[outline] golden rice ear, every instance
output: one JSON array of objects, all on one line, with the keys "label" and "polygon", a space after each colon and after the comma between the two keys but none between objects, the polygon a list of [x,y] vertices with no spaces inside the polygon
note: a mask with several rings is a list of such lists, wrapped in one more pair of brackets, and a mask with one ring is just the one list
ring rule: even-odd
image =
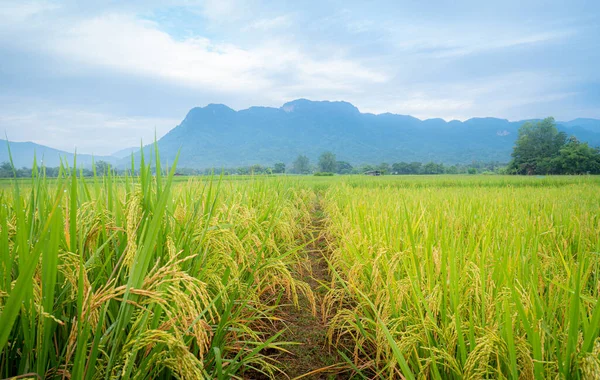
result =
[{"label": "golden rice ear", "polygon": [[140,196],[136,194],[128,200],[126,212],[126,232],[127,242],[126,249],[124,253],[123,264],[126,268],[130,268],[138,248],[137,242],[138,238],[137,234],[141,221],[143,215]]},{"label": "golden rice ear", "polygon": [[[59,259],[58,271],[64,276],[64,286],[70,290],[69,294],[71,299],[74,300],[77,298],[78,287],[80,268],[80,257],[74,253],[68,252],[61,252],[58,257]],[[83,277],[83,286],[84,294],[90,292],[92,286],[88,277],[89,273],[85,270],[82,271]]]},{"label": "golden rice ear", "polygon": [[600,337],[596,338],[592,352],[586,353],[580,356],[579,360],[579,364],[581,368],[582,378],[587,379],[595,379],[600,378]]},{"label": "golden rice ear", "polygon": [[158,352],[154,352],[149,358],[150,368],[168,368],[173,371],[176,376],[182,379],[204,379],[203,366],[202,362],[191,353],[183,340],[183,337],[175,331],[152,330],[146,330],[137,336],[130,339],[124,346],[124,352],[125,360],[123,363],[123,368],[128,368],[128,361],[136,357],[138,352],[150,352],[149,350],[158,345],[164,345],[165,349]]}]

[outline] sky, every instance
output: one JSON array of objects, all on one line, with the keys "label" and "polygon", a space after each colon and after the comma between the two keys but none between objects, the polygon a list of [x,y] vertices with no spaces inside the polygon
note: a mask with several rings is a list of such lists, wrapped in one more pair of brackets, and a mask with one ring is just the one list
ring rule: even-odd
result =
[{"label": "sky", "polygon": [[219,102],[237,110],[255,106],[280,107],[283,103],[299,98],[349,101],[363,112],[408,114],[420,118],[464,119],[489,116],[515,120],[553,116],[560,121],[581,117],[600,118],[600,3],[596,0],[383,1],[288,1],[234,0],[26,1],[0,0],[0,131],[13,141],[31,141],[63,150],[102,155],[152,141],[177,126],[191,108]]}]

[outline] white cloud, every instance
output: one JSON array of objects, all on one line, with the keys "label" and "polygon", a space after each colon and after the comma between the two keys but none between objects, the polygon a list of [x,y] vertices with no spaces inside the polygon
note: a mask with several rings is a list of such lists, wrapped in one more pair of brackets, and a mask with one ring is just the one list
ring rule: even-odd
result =
[{"label": "white cloud", "polygon": [[264,78],[250,74],[257,65],[257,58],[249,52],[231,45],[216,45],[204,38],[193,38],[182,41],[176,41],[166,33],[159,30],[154,23],[127,16],[111,14],[80,22],[58,36],[49,46],[50,53],[58,54],[67,59],[74,60],[87,65],[108,67],[134,75],[141,75],[174,81],[180,84],[194,87],[213,86],[218,90],[232,90],[261,87],[265,86]]},{"label": "white cloud", "polygon": [[[292,43],[282,40],[272,40],[254,48],[246,49],[230,44],[213,42],[206,38],[190,38],[179,42],[159,29],[155,23],[120,14],[108,14],[82,21],[52,36],[46,46],[47,52],[81,64],[107,67],[126,73],[175,82],[180,85],[220,92],[250,93],[288,86],[293,90],[300,86],[306,89],[352,89],[366,82],[380,83],[386,80],[387,74],[365,67],[358,62],[339,57],[317,59],[309,56]],[[273,75],[285,75],[286,83],[273,81]]]},{"label": "white cloud", "polygon": [[402,109],[404,113],[425,119],[428,118],[435,117],[432,115],[449,115],[444,118],[451,119],[456,117],[451,115],[460,115],[468,111],[473,107],[474,103],[473,99],[448,98],[440,97],[433,94],[416,93],[410,94],[409,98],[393,105],[394,108],[398,109]]},{"label": "white cloud", "polygon": [[480,52],[512,48],[528,45],[533,45],[542,43],[553,42],[573,36],[575,32],[571,30],[564,30],[565,31],[527,34],[510,38],[500,38],[493,40],[478,40],[466,45],[453,48],[445,49],[439,52],[434,52],[432,55],[437,58],[453,57],[458,56],[463,56]]},{"label": "white cloud", "polygon": [[59,5],[45,1],[27,1],[17,2],[8,1],[0,3],[0,25],[3,25],[4,27],[16,25],[32,19],[32,18],[51,10],[58,9]]},{"label": "white cloud", "polygon": [[389,33],[395,47],[401,51],[434,58],[447,58],[458,57],[486,51],[491,51],[545,43],[553,43],[565,40],[577,34],[576,30],[569,28],[547,31],[542,28],[535,30],[529,30],[518,28],[508,28],[504,25],[502,26],[470,24],[464,25],[445,25],[415,24],[408,23],[392,26],[383,25]]},{"label": "white cloud", "polygon": [[[402,92],[382,92],[376,101],[368,102],[360,109],[366,112],[378,113],[391,112],[410,115],[421,119],[436,118],[441,118],[447,121],[452,120],[466,120],[473,117],[496,117],[517,120],[547,116],[546,114],[539,114],[540,106],[562,101],[577,95],[576,92],[563,90],[574,78],[552,76],[550,72],[539,71],[535,72],[522,71],[490,76],[486,76],[468,81],[449,81],[442,83],[437,81],[413,83],[404,87]],[[528,114],[523,114],[523,110],[515,111],[515,107],[523,107],[529,109]]]},{"label": "white cloud", "polygon": [[213,21],[219,22],[236,20],[241,17],[241,13],[243,9],[242,5],[239,1],[233,0],[205,0],[202,5],[204,15]]},{"label": "white cloud", "polygon": [[250,30],[269,31],[275,29],[279,29],[289,27],[292,25],[292,18],[288,15],[283,15],[272,18],[265,18],[256,20],[242,30],[248,31]]},{"label": "white cloud", "polygon": [[349,32],[355,34],[367,32],[372,31],[372,30],[377,28],[377,26],[375,22],[371,20],[358,20],[356,21],[351,21],[346,24],[346,27]]},{"label": "white cloud", "polygon": [[12,107],[0,107],[0,132],[6,132],[10,141],[29,141],[70,152],[77,151],[81,153],[103,155],[108,155],[120,149],[139,146],[141,141],[148,143],[153,141],[155,131],[159,138],[179,123],[179,119],[111,115],[98,112],[79,109],[59,108],[39,104],[34,100],[30,100],[32,106],[29,112],[14,113]]}]

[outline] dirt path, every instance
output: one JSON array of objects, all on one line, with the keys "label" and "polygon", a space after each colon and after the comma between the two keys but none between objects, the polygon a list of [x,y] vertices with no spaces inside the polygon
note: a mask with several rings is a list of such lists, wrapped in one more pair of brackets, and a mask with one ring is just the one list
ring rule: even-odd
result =
[{"label": "dirt path", "polygon": [[323,214],[318,201],[313,206],[310,234],[307,240],[312,242],[305,248],[310,262],[310,269],[312,273],[306,273],[301,279],[309,284],[315,296],[317,316],[313,315],[309,301],[304,296],[299,300],[300,308],[290,306],[285,308],[283,318],[288,327],[281,337],[281,341],[290,341],[300,343],[286,348],[292,353],[277,358],[283,370],[290,379],[298,378],[307,379],[347,379],[343,374],[344,366],[334,347],[330,349],[327,340],[327,327],[324,322],[321,313],[322,300],[326,290],[321,284],[330,282],[331,278],[329,274],[327,263],[323,256],[327,249],[326,241],[321,235],[324,223]]}]

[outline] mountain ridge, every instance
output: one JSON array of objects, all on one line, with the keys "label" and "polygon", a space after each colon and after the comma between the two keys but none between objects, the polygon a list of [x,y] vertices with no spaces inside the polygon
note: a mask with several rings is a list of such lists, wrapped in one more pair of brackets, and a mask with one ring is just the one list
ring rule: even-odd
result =
[{"label": "mountain ridge", "polygon": [[[194,106],[188,113],[194,110],[213,109],[216,107],[225,108],[236,113],[248,111],[255,109],[281,110],[288,105],[293,105],[297,102],[319,103],[326,104],[335,104],[337,103],[346,104],[357,110],[360,114],[365,115],[382,116],[386,115],[397,116],[402,116],[420,121],[439,120],[449,123],[456,122],[465,123],[472,120],[498,120],[513,123],[522,123],[530,121],[534,122],[542,120],[542,118],[534,118],[515,120],[511,120],[504,118],[493,116],[476,116],[463,120],[454,119],[448,120],[439,117],[427,118],[422,119],[411,115],[400,113],[395,113],[387,111],[379,113],[367,112],[362,112],[350,102],[337,100],[333,101],[327,100],[311,100],[304,98],[300,98],[284,103],[281,107],[265,106],[252,106],[236,110],[223,103],[209,103],[204,106]],[[567,121],[557,121],[558,124],[572,124],[578,122],[582,122],[596,124],[600,124],[600,119],[590,118],[577,118]]]},{"label": "mountain ridge", "polygon": [[[508,162],[519,128],[525,121],[513,121],[491,117],[477,117],[462,121],[434,118],[422,120],[409,115],[386,113],[362,113],[353,104],[342,101],[313,101],[305,99],[299,99],[284,103],[281,107],[251,107],[237,111],[223,104],[211,104],[191,109],[181,123],[170,131],[158,141],[161,157],[172,162],[177,151],[181,150],[180,166],[193,168],[230,167],[258,164],[270,165],[276,162],[291,163],[298,154],[305,154],[314,162],[322,151],[332,151],[340,159],[354,164],[365,163],[412,161],[433,161],[447,163],[468,163],[474,160]],[[594,145],[600,145],[600,129],[596,132],[596,119],[577,119],[585,122],[558,122],[558,128]]]},{"label": "mountain ridge", "polygon": [[[538,119],[515,121],[493,117],[475,117],[462,121],[437,118],[420,119],[410,115],[389,113],[363,113],[353,104],[343,101],[313,101],[301,98],[287,102],[280,107],[253,106],[237,111],[224,104],[214,103],[190,109],[181,122],[158,140],[161,158],[172,163],[177,153],[181,149],[180,166],[191,168],[232,167],[256,164],[271,165],[275,162],[291,163],[298,154],[305,154],[314,162],[322,151],[332,151],[339,159],[353,164],[408,161],[455,163],[469,163],[474,160],[508,162],[520,126],[527,121],[537,121]],[[30,142],[24,143],[10,143],[16,167],[31,166],[35,150],[39,159],[43,154],[46,166],[57,166],[62,158],[72,162],[73,154]],[[570,121],[556,122],[559,129],[593,145],[600,145],[600,119],[578,118]],[[95,156],[95,161],[102,160],[124,167],[129,165],[131,154],[139,159],[139,148],[128,148],[117,151],[112,156]],[[90,166],[93,155],[77,154],[79,165]],[[2,141],[4,148],[0,148],[0,162],[8,160],[6,142]],[[150,155],[150,144],[144,148]]]},{"label": "mountain ridge", "polygon": [[[75,154],[35,143],[30,141],[22,142],[18,142],[8,141],[10,148],[10,156],[7,146],[7,140],[0,139],[0,163],[5,162],[10,162],[11,156],[16,168],[27,167],[32,168],[34,157],[38,160],[37,166],[43,165],[47,167],[55,167],[60,166],[61,159],[65,160],[70,165],[72,164]],[[93,161],[105,161],[114,164],[118,163],[119,158],[111,156],[98,156],[87,154],[81,154],[77,153],[77,160],[78,166],[87,167],[91,167]]]}]

